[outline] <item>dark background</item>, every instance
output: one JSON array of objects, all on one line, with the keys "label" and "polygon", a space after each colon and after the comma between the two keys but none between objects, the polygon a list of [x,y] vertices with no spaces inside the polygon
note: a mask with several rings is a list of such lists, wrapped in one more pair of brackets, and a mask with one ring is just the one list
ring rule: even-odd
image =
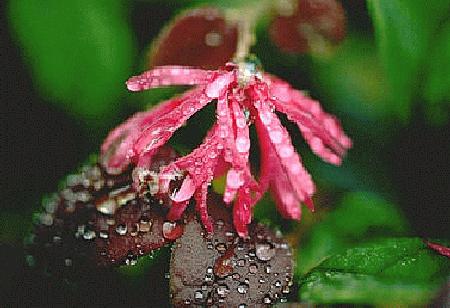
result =
[{"label": "dark background", "polygon": [[[35,304],[46,302],[63,304],[67,300],[65,290],[48,289],[40,284],[40,278],[31,276],[23,267],[22,237],[31,230],[31,214],[39,208],[39,202],[42,195],[56,190],[58,183],[65,175],[74,170],[92,153],[97,152],[102,139],[112,127],[142,107],[135,104],[121,104],[117,111],[117,117],[92,126],[92,119],[87,120],[69,113],[59,105],[51,102],[36,89],[23,51],[12,33],[6,14],[6,4],[2,1],[1,36],[1,141],[1,160],[3,164],[1,175],[0,231],[1,281],[0,296],[10,303]],[[396,202],[412,227],[412,234],[423,237],[448,237],[450,172],[448,159],[450,152],[450,126],[448,122],[433,124],[427,119],[422,102],[418,97],[411,104],[411,116],[408,122],[397,120],[389,114],[375,118],[361,111],[357,116],[336,105],[330,103],[333,98],[327,93],[321,94],[322,84],[314,79],[315,68],[308,57],[294,60],[303,66],[306,72],[299,80],[292,77],[298,70],[287,67],[278,67],[275,74],[295,82],[295,86],[308,89],[324,102],[325,108],[339,115],[347,132],[354,139],[355,149],[351,150],[345,163],[356,167],[358,176],[352,178],[354,189],[370,189]],[[142,280],[123,281],[111,274],[104,274],[106,284],[100,289],[98,282],[87,281],[82,289],[86,296],[82,301],[88,303],[93,300],[100,304],[134,303],[138,305],[158,301],[153,296],[167,294],[164,280],[159,284],[151,284],[152,276],[161,277],[166,270],[167,262],[160,260],[161,266],[154,267]],[[152,6],[145,1],[130,2],[130,14],[129,18],[140,54],[161,28],[180,6],[158,2]],[[373,46],[373,28],[363,1],[347,1],[343,3],[347,9],[349,36],[365,37],[367,42]],[[333,172],[340,177],[345,177],[347,173],[340,174],[338,169]],[[321,174],[310,167],[316,178]],[[135,69],[141,61],[137,57]]]}]

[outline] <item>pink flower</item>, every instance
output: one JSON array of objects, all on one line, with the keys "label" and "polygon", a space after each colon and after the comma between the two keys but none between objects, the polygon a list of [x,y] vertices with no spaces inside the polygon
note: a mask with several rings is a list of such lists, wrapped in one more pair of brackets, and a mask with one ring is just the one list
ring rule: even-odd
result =
[{"label": "pink flower", "polygon": [[[136,114],[111,132],[102,146],[102,161],[109,173],[120,173],[134,163],[136,170],[143,170],[150,165],[153,156],[159,148],[167,142],[174,132],[199,110],[211,102],[216,104],[217,121],[209,131],[201,145],[189,154],[162,168],[158,176],[159,192],[167,192],[171,181],[178,175],[184,175],[181,187],[171,197],[172,203],[168,216],[172,221],[180,218],[191,198],[195,198],[196,208],[207,230],[212,231],[212,224],[208,215],[206,201],[208,188],[215,177],[226,173],[226,185],[223,200],[228,204],[234,201],[233,210],[234,225],[240,236],[247,236],[247,226],[251,221],[252,208],[265,192],[270,188],[280,212],[285,218],[300,219],[301,213],[300,203],[304,203],[313,211],[311,198],[315,191],[315,186],[294,148],[287,130],[282,126],[275,111],[286,114],[289,119],[297,124],[303,136],[313,151],[325,161],[338,165],[347,149],[351,147],[351,141],[343,132],[336,118],[324,112],[318,103],[292,87],[287,83],[268,74],[262,74],[249,63],[238,65],[229,62],[221,69],[212,71],[180,66],[168,66],[158,67],[128,80],[127,85],[130,91],[140,91],[152,88],[174,85],[189,85],[196,86],[179,97],[166,101],[149,111]],[[249,136],[249,126],[254,123],[257,131],[261,154],[260,174],[257,180],[251,172],[249,158],[251,143]],[[134,183],[139,186],[139,175]]]}]

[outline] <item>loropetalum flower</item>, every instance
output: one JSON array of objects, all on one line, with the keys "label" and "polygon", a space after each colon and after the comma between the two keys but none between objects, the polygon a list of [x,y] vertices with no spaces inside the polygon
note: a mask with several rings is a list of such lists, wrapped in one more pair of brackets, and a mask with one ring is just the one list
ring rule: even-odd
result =
[{"label": "loropetalum flower", "polygon": [[[160,147],[166,143],[177,129],[184,125],[191,116],[208,104],[215,103],[217,120],[207,133],[203,143],[189,154],[163,167],[154,179],[157,185],[156,193],[168,193],[170,181],[182,175],[183,181],[178,190],[171,194],[172,203],[167,219],[178,220],[193,197],[203,223],[208,231],[212,231],[212,223],[208,215],[206,199],[209,186],[215,177],[226,173],[226,183],[223,198],[227,204],[233,203],[233,219],[236,230],[240,236],[247,236],[247,226],[251,221],[252,209],[265,192],[270,188],[279,211],[285,218],[300,219],[302,203],[314,210],[311,198],[315,191],[315,185],[294,148],[288,132],[282,125],[276,112],[283,113],[297,125],[313,152],[329,163],[339,165],[347,149],[351,147],[351,141],[344,133],[337,119],[323,111],[319,103],[293,88],[287,83],[269,74],[260,72],[252,63],[229,63],[217,70],[206,70],[181,66],[160,66],[128,80],[127,86],[132,92],[173,85],[189,85],[195,87],[178,97],[167,101],[148,111],[137,113],[110,133],[102,146],[102,161],[107,171],[113,174],[122,172],[131,164],[135,164],[134,183],[138,188],[142,183],[142,175],[151,163],[152,157]],[[261,154],[261,162],[258,177],[251,173],[249,158],[250,145],[249,126],[253,124],[256,128]]]}]

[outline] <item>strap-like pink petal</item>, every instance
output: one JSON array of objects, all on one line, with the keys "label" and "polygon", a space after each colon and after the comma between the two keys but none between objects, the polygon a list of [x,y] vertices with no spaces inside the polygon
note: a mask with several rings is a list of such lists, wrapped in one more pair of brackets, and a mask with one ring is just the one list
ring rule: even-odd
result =
[{"label": "strap-like pink petal", "polygon": [[303,136],[312,149],[314,153],[326,161],[333,164],[340,164],[342,159],[346,152],[351,146],[351,141],[344,133],[337,119],[333,116],[324,112],[318,102],[306,96],[299,91],[294,89],[287,83],[269,75],[264,76],[270,83],[270,92],[273,97],[272,102],[277,110],[286,114],[290,120],[295,122],[298,126]]},{"label": "strap-like pink petal", "polygon": [[[261,135],[260,142],[265,142],[271,145],[276,156],[279,160],[283,171],[283,175],[286,176],[294,191],[298,199],[302,202],[312,196],[315,190],[315,187],[310,175],[305,169],[302,164],[299,156],[296,152],[293,146],[287,131],[281,124],[277,116],[272,111],[267,101],[258,101],[253,104],[258,112],[257,118],[260,122],[258,134]],[[278,174],[272,174],[272,179],[276,178]]]},{"label": "strap-like pink petal", "polygon": [[157,119],[169,113],[186,99],[198,92],[194,89],[187,92],[180,97],[165,101],[148,111],[137,113],[130,118],[125,122],[114,129],[107,137],[101,147],[101,160],[107,171],[111,174],[121,173],[128,165],[131,161],[130,151],[143,130],[147,126],[152,123]]},{"label": "strap-like pink petal", "polygon": [[184,97],[182,102],[168,113],[160,117],[145,127],[142,128],[142,132],[134,144],[131,153],[128,155],[140,156],[146,153],[151,153],[167,142],[175,131],[183,125],[184,125],[189,118],[208,103],[211,99],[204,94],[204,86],[202,86],[190,91],[190,95]]},{"label": "strap-like pink petal", "polygon": [[[189,154],[179,159],[165,167],[161,170],[160,177],[161,180],[160,185],[163,191],[167,191],[171,179],[171,175],[175,173],[186,172],[190,178],[189,182],[186,189],[189,193],[195,188],[194,197],[196,201],[196,206],[200,214],[201,218],[208,230],[212,226],[209,220],[207,213],[206,199],[207,195],[207,189],[213,179],[215,169],[223,151],[223,140],[219,136],[219,130],[216,124],[208,133],[201,145]],[[182,213],[176,208],[172,217],[178,217]],[[184,212],[185,203],[182,209]]]},{"label": "strap-like pink petal", "polygon": [[127,88],[131,91],[140,91],[159,87],[175,85],[197,85],[206,84],[215,74],[215,72],[206,70],[181,66],[165,66],[163,67],[158,67],[145,72],[140,75],[131,77],[127,82]]}]

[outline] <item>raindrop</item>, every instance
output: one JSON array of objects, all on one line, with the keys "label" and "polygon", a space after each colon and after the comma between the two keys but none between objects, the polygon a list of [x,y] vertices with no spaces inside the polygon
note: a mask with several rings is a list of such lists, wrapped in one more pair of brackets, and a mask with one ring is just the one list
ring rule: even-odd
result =
[{"label": "raindrop", "polygon": [[237,290],[240,294],[244,294],[247,293],[248,289],[249,289],[248,285],[244,284],[240,284],[237,288]]},{"label": "raindrop", "polygon": [[166,272],[164,275],[165,280],[166,279],[170,279],[170,273]]},{"label": "raindrop", "polygon": [[278,130],[273,130],[269,131],[269,136],[271,140],[274,144],[279,144],[282,140],[282,136],[283,136],[281,131],[277,129]]},{"label": "raindrop", "polygon": [[208,46],[213,47],[217,47],[221,45],[223,41],[223,38],[221,34],[217,32],[213,31],[211,31],[205,35],[205,44]]},{"label": "raindrop", "polygon": [[263,300],[264,304],[271,304],[272,302],[272,301],[269,295],[266,295]]},{"label": "raindrop", "polygon": [[245,265],[245,259],[240,259],[237,261],[237,265],[240,267],[244,267]]},{"label": "raindrop", "polygon": [[125,224],[120,224],[116,226],[116,232],[120,235],[122,236],[126,234],[127,232],[127,225]]},{"label": "raindrop", "polygon": [[213,272],[213,268],[211,267],[207,267],[207,272],[208,274],[212,274]]},{"label": "raindrop", "polygon": [[269,244],[266,243],[262,244],[256,244],[256,257],[262,261],[269,261],[271,258],[275,256],[275,249]]},{"label": "raindrop", "polygon": [[281,287],[281,281],[277,280],[276,282],[275,280],[274,286],[277,287]]},{"label": "raindrop", "polygon": [[137,235],[139,231],[139,224],[136,223],[132,225],[130,229],[130,235],[133,236],[137,236]]},{"label": "raindrop", "polygon": [[172,240],[174,240],[180,237],[183,233],[183,227],[180,225],[174,222],[171,222],[167,221],[163,223],[162,231],[164,238]]},{"label": "raindrop", "polygon": [[195,300],[200,301],[202,301],[204,296],[202,291],[200,290],[196,290],[194,296]]},{"label": "raindrop", "polygon": [[67,257],[64,261],[64,265],[67,267],[68,267],[72,266],[73,262],[72,259],[68,258]]},{"label": "raindrop", "polygon": [[238,137],[236,140],[236,147],[237,151],[241,153],[248,152],[250,148],[250,142],[248,138],[242,137]]},{"label": "raindrop", "polygon": [[220,253],[222,254],[225,253],[226,249],[226,244],[222,243],[218,243],[216,246],[216,250]]},{"label": "raindrop", "polygon": [[265,268],[265,272],[268,274],[272,273],[271,272],[271,266],[269,265],[268,264]]},{"label": "raindrop", "polygon": [[83,237],[83,238],[87,240],[91,240],[95,238],[96,236],[96,235],[95,231],[91,230],[88,230],[84,232]]},{"label": "raindrop", "polygon": [[225,297],[226,295],[229,291],[228,287],[225,285],[219,285],[216,290],[217,294],[222,297]]},{"label": "raindrop", "polygon": [[249,273],[252,274],[256,274],[258,272],[258,268],[256,264],[251,264],[249,267]]},{"label": "raindrop", "polygon": [[104,231],[100,231],[99,234],[100,238],[107,239],[109,237],[108,232]]}]

